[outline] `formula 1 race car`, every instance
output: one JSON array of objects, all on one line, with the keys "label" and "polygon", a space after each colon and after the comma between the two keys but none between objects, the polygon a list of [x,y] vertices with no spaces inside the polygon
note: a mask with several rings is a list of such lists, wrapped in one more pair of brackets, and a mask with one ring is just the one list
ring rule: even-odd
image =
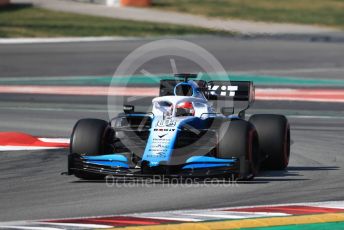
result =
[{"label": "formula 1 race car", "polygon": [[[287,119],[284,115],[266,114],[255,114],[245,121],[245,111],[254,102],[254,87],[251,81],[214,81],[194,80],[198,75],[188,74],[177,74],[174,79],[160,81],[160,95],[152,100],[152,111],[147,113],[136,112],[134,105],[123,105],[123,112],[108,122],[103,120],[95,119],[81,119],[75,125],[71,136],[70,153],[68,159],[68,174],[84,179],[100,179],[110,175],[117,178],[126,177],[137,177],[142,178],[163,175],[167,177],[225,177],[229,176],[242,179],[249,179],[255,176],[260,168],[283,170],[288,166],[290,153],[290,127]],[[236,102],[246,103],[245,107],[238,113],[234,113],[234,106]],[[220,102],[230,102],[231,106],[224,106]]]}]

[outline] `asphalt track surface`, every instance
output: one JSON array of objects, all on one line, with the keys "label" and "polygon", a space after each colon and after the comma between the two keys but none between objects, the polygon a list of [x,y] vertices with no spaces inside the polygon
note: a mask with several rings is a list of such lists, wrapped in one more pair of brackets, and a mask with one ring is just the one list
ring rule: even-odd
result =
[{"label": "asphalt track surface", "polygon": [[[66,170],[67,150],[11,152],[0,152],[0,159],[0,202],[1,206],[0,221],[121,214],[137,212],[222,207],[316,201],[343,200],[344,134],[343,104],[330,103],[276,102],[257,102],[249,113],[277,112],[289,115],[292,131],[292,142],[290,167],[284,172],[272,171],[264,172],[252,182],[222,185],[197,184],[167,184],[133,185],[124,183],[110,188],[105,182],[93,182],[81,181],[73,177],[61,176],[61,172]],[[214,54],[224,65],[226,69],[236,71],[270,73],[301,76],[342,78],[344,70],[344,46],[339,43],[269,40],[241,40],[221,37],[217,38],[202,37],[193,40]],[[2,77],[100,75],[112,74],[115,68],[130,51],[148,41],[130,41],[110,43],[50,44],[38,45],[12,45],[0,46],[0,73]],[[0,131],[23,131],[35,135],[47,137],[67,137],[77,119],[84,117],[107,118],[106,97],[49,96],[45,95],[0,95]],[[163,61],[160,65],[146,66],[152,72],[163,72]],[[179,66],[184,71],[191,71],[194,66]]]},{"label": "asphalt track surface", "polygon": [[[183,37],[182,39],[192,42],[205,48],[219,60],[226,70],[285,76],[304,76],[334,78],[341,78],[344,74],[344,61],[343,57],[344,49],[344,34],[343,40],[325,41],[318,37],[314,38],[310,37],[289,39],[263,39],[204,36],[194,37]],[[112,42],[89,42],[79,43],[33,44],[0,45],[0,77],[59,76],[112,75],[126,56],[135,49],[153,40],[141,40],[118,41]],[[172,73],[169,58],[158,58],[141,67],[154,74],[159,73]],[[176,62],[179,72],[191,72],[200,70],[191,62],[180,61],[176,57]]]}]

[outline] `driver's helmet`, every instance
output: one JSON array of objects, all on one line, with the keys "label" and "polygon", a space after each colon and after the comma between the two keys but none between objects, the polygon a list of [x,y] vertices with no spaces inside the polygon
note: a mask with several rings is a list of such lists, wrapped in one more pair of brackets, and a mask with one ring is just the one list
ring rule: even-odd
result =
[{"label": "driver's helmet", "polygon": [[188,101],[183,101],[185,102],[181,102],[176,105],[176,116],[194,116],[195,114],[195,110],[193,106],[192,102]]}]

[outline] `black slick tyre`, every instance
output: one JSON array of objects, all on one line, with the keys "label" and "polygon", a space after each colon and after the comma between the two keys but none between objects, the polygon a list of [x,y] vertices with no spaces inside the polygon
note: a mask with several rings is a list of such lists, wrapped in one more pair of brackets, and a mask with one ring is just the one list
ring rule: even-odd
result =
[{"label": "black slick tyre", "polygon": [[267,158],[263,164],[264,168],[268,169],[277,170],[283,170],[287,167],[289,163],[290,153],[290,128],[289,123],[286,117],[282,115],[266,114],[259,114],[255,115],[252,115],[249,120],[255,127],[258,133],[259,139],[260,148],[262,152]]},{"label": "black slick tyre", "polygon": [[232,120],[223,122],[219,130],[218,157],[221,158],[229,158],[236,157],[241,159],[245,159],[249,164],[248,170],[250,170],[245,174],[250,174],[254,177],[258,173],[260,165],[260,157],[258,136],[254,126],[248,122],[244,120]]},{"label": "black slick tyre", "polygon": [[[88,156],[93,156],[106,154],[111,152],[110,144],[109,144],[113,130],[106,121],[98,119],[80,119],[75,125],[71,136],[70,145],[70,152],[71,156],[73,155]],[[80,171],[76,170],[77,171],[73,172],[75,176],[84,179],[90,180],[97,179],[101,179],[105,177],[94,173]],[[73,161],[73,158],[69,156],[69,161]],[[73,162],[69,162],[69,165],[73,165]]]}]

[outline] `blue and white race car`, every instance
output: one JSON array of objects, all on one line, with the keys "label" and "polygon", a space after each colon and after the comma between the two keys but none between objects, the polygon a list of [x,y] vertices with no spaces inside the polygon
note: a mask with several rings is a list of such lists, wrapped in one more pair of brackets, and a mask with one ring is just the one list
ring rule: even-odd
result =
[{"label": "blue and white race car", "polygon": [[[255,114],[245,121],[245,111],[254,102],[254,88],[252,82],[240,81],[213,81],[193,80],[198,76],[191,74],[177,74],[173,80],[160,80],[160,95],[152,100],[152,111],[148,113],[136,112],[133,105],[123,105],[124,112],[109,121],[94,119],[81,119],[75,124],[71,138],[70,153],[68,159],[68,174],[84,179],[100,179],[110,175],[117,178],[128,177],[135,177],[142,178],[163,175],[167,177],[233,177],[244,179],[254,178],[260,168],[283,170],[288,166],[290,153],[290,127],[287,119],[284,115],[268,114]],[[234,108],[237,102],[243,102],[247,104],[239,113],[234,113]]]}]

